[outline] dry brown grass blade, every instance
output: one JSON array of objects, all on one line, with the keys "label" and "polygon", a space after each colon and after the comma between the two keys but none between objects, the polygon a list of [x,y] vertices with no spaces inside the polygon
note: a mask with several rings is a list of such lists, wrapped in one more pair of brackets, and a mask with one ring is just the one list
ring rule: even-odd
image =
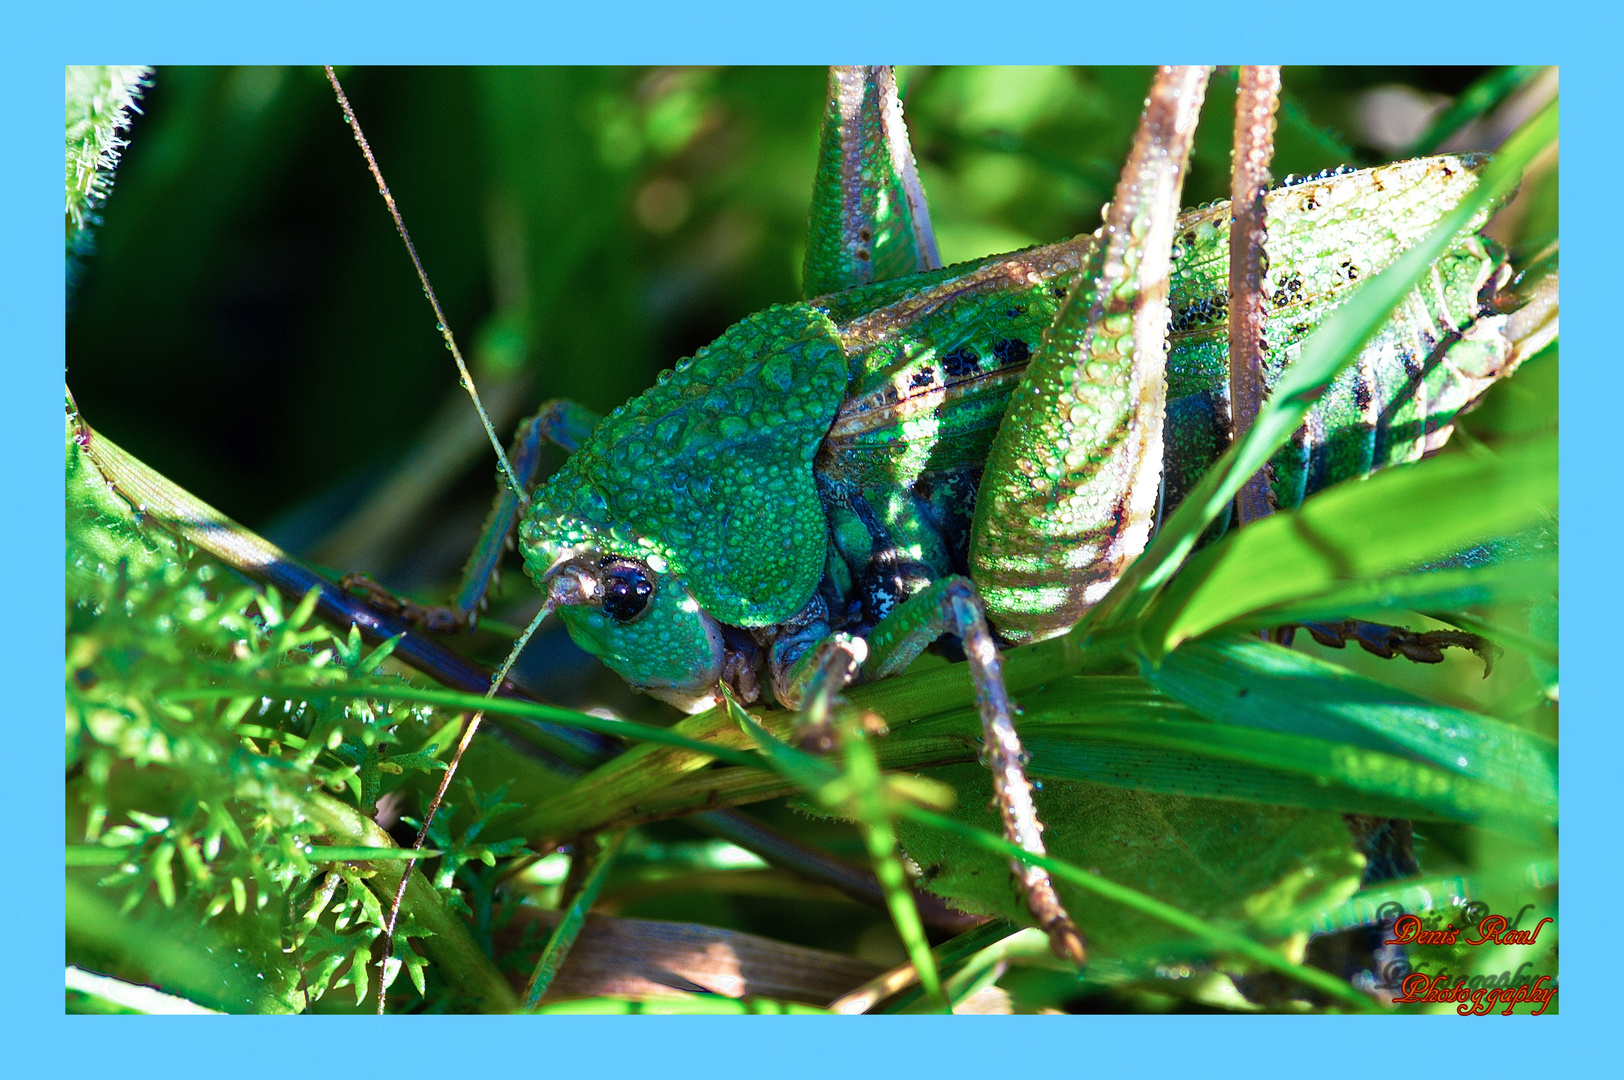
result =
[{"label": "dry brown grass blade", "polygon": [[[652,921],[592,914],[588,917],[574,946],[550,986],[543,1003],[593,997],[672,998],[694,993],[710,993],[732,998],[763,997],[824,1007],[883,972],[879,965],[840,954],[798,946],[755,935],[694,924]],[[536,927],[536,938],[544,941],[560,914],[523,907],[496,942],[501,952],[514,947],[527,925]],[[994,987],[975,995],[956,1011],[963,1013],[1009,1012],[1008,995]],[[522,969],[511,976],[522,981]]]}]

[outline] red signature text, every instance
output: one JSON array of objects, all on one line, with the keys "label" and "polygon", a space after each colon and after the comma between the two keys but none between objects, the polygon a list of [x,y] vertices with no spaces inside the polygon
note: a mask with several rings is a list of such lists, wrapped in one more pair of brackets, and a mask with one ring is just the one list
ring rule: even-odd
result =
[{"label": "red signature text", "polygon": [[1550,975],[1541,975],[1535,982],[1505,987],[1470,987],[1464,977],[1453,985],[1447,985],[1448,975],[1429,976],[1422,973],[1415,973],[1406,977],[1401,984],[1401,993],[1393,999],[1393,1004],[1409,1004],[1451,1002],[1457,1003],[1456,1012],[1461,1015],[1485,1015],[1499,1008],[1502,1015],[1510,1016],[1518,1003],[1533,1002],[1540,1006],[1530,1014],[1538,1017],[1545,1011],[1556,992],[1556,987],[1544,985],[1551,979]]},{"label": "red signature text", "polygon": [[1451,924],[1444,929],[1430,930],[1425,928],[1420,918],[1413,914],[1405,914],[1395,920],[1392,931],[1393,935],[1385,944],[1454,945],[1461,941],[1461,933],[1467,933],[1463,943],[1470,946],[1480,946],[1491,942],[1500,945],[1535,945],[1543,926],[1555,920],[1549,917],[1543,918],[1532,931],[1507,927],[1507,918],[1499,915],[1486,915],[1477,925],[1477,936],[1472,938],[1470,929],[1462,930]]}]

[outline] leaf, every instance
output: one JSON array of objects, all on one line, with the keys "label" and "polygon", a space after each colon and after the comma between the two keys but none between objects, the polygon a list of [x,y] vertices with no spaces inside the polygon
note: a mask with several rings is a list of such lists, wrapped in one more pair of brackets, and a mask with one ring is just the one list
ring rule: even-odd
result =
[{"label": "leaf", "polygon": [[1165,657],[1160,666],[1143,665],[1144,678],[1200,713],[1223,723],[1315,737],[1424,762],[1483,783],[1530,802],[1534,808],[1554,814],[1557,803],[1556,745],[1505,723],[1461,709],[1436,704],[1354,674],[1335,665],[1276,645],[1259,642],[1226,641],[1213,643],[1191,642]]},{"label": "leaf", "polygon": [[[1195,557],[1147,610],[1145,639],[1153,657],[1177,647],[1180,642],[1260,610],[1306,601],[1329,593],[1370,590],[1376,603],[1384,600],[1380,588],[1366,583],[1450,554],[1479,541],[1520,531],[1554,509],[1557,494],[1556,439],[1552,437],[1528,441],[1498,456],[1453,454],[1387,470],[1366,480],[1350,480],[1325,491],[1293,511],[1275,514],[1233,532]],[[1415,589],[1416,581],[1395,582],[1396,589]]]},{"label": "leaf", "polygon": [[1492,604],[1535,601],[1555,594],[1557,583],[1557,558],[1551,557],[1488,563],[1476,566],[1443,568],[1336,585],[1310,597],[1287,601],[1255,611],[1223,625],[1236,628],[1252,628],[1296,622],[1328,620],[1361,612],[1372,614],[1384,611],[1449,611]]},{"label": "leaf", "polygon": [[[1320,895],[1338,901],[1355,891],[1363,863],[1339,814],[1133,791],[1084,782],[1046,781],[1036,796],[1049,853],[1201,918],[1221,922],[1245,922],[1249,898],[1285,887],[1296,900]],[[1030,916],[1011,882],[1008,860],[903,819],[897,826],[905,848],[924,871],[922,885],[963,909],[1028,925]],[[1092,957],[1204,956],[1204,946],[1149,914],[1133,911],[1057,879],[1063,901],[1086,935]],[[969,764],[928,769],[926,775],[954,786],[960,801],[946,815],[998,834],[1000,823],[991,808],[991,778],[981,766]]]}]

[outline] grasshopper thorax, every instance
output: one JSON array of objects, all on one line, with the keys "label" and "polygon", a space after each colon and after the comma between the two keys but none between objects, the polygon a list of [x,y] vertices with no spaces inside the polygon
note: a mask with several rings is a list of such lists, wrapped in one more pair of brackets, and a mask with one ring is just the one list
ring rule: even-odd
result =
[{"label": "grasshopper thorax", "polygon": [[519,532],[527,572],[555,601],[574,639],[634,684],[673,699],[715,687],[723,661],[722,627],[759,628],[782,622],[801,608],[815,592],[824,567],[828,532],[812,473],[818,447],[845,395],[848,365],[834,325],[824,313],[806,304],[791,304],[754,314],[660,377],[655,387],[605,418],[559,472],[536,492]]}]

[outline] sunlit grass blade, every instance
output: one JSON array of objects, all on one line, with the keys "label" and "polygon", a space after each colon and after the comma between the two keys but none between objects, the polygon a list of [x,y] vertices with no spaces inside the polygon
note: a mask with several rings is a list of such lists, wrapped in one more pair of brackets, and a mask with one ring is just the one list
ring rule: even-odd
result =
[{"label": "sunlit grass blade", "polygon": [[[1554,594],[1557,584],[1557,561],[1553,553],[1550,557],[1511,560],[1340,583],[1317,594],[1260,608],[1221,626],[1251,628],[1355,616],[1377,617],[1384,611],[1454,612],[1461,608],[1500,603],[1524,603]],[[1478,630],[1499,642],[1500,631]]]},{"label": "sunlit grass blade", "polygon": [[1451,136],[1479,117],[1493,110],[1514,93],[1531,82],[1545,69],[1539,65],[1513,65],[1492,69],[1475,81],[1458,95],[1450,107],[1434,119],[1409,148],[1408,153],[1419,156],[1433,153]]},{"label": "sunlit grass blade", "polygon": [[[1515,793],[1403,755],[1347,744],[1343,741],[1211,722],[1167,699],[1150,717],[1101,717],[1091,709],[1092,685],[1107,679],[1072,678],[1027,699],[1022,721],[1023,740],[1031,756],[1030,774],[1044,780],[1080,781],[1160,794],[1367,814],[1476,824],[1525,839],[1547,839],[1553,814]],[[951,732],[964,741],[960,760],[972,760],[976,717],[967,712],[920,723],[920,741],[945,740]],[[883,750],[880,762],[888,768],[912,766],[905,744],[892,744]]]},{"label": "sunlit grass blade", "polygon": [[329,862],[407,861],[414,858],[423,859],[438,857],[443,853],[434,849],[416,849],[325,846],[316,845],[305,854],[311,862]]},{"label": "sunlit grass blade", "polygon": [[668,729],[631,721],[604,718],[544,704],[451,691],[415,687],[404,684],[397,686],[370,686],[361,694],[351,687],[286,684],[246,684],[235,686],[179,689],[162,693],[161,699],[177,703],[232,698],[246,694],[272,694],[295,698],[361,697],[445,706],[472,711],[481,709],[492,716],[534,720],[693,751],[737,765],[765,766],[754,755],[679,735]]},{"label": "sunlit grass blade", "polygon": [[1435,704],[1310,656],[1275,645],[1252,641],[1190,642],[1155,666],[1143,664],[1145,678],[1197,711],[1223,723],[1315,737],[1421,761],[1523,798],[1542,810],[1554,813],[1557,803],[1556,745],[1506,723],[1457,708]]},{"label": "sunlit grass blade", "polygon": [[1294,511],[1276,514],[1234,532],[1194,557],[1146,609],[1143,640],[1153,658],[1186,640],[1257,611],[1309,599],[1356,582],[1362,583],[1444,557],[1485,539],[1520,531],[1554,509],[1557,495],[1556,438],[1540,438],[1493,455],[1452,454],[1384,471],[1366,480],[1347,481],[1310,499]]},{"label": "sunlit grass blade", "polygon": [[[133,984],[68,965],[65,972],[65,986],[69,996],[69,1012],[108,1013],[130,1013],[148,1015],[218,1015],[218,1011],[197,1004],[187,999],[159,991],[147,986]],[[73,994],[84,995],[84,1003],[75,1002]]]}]

